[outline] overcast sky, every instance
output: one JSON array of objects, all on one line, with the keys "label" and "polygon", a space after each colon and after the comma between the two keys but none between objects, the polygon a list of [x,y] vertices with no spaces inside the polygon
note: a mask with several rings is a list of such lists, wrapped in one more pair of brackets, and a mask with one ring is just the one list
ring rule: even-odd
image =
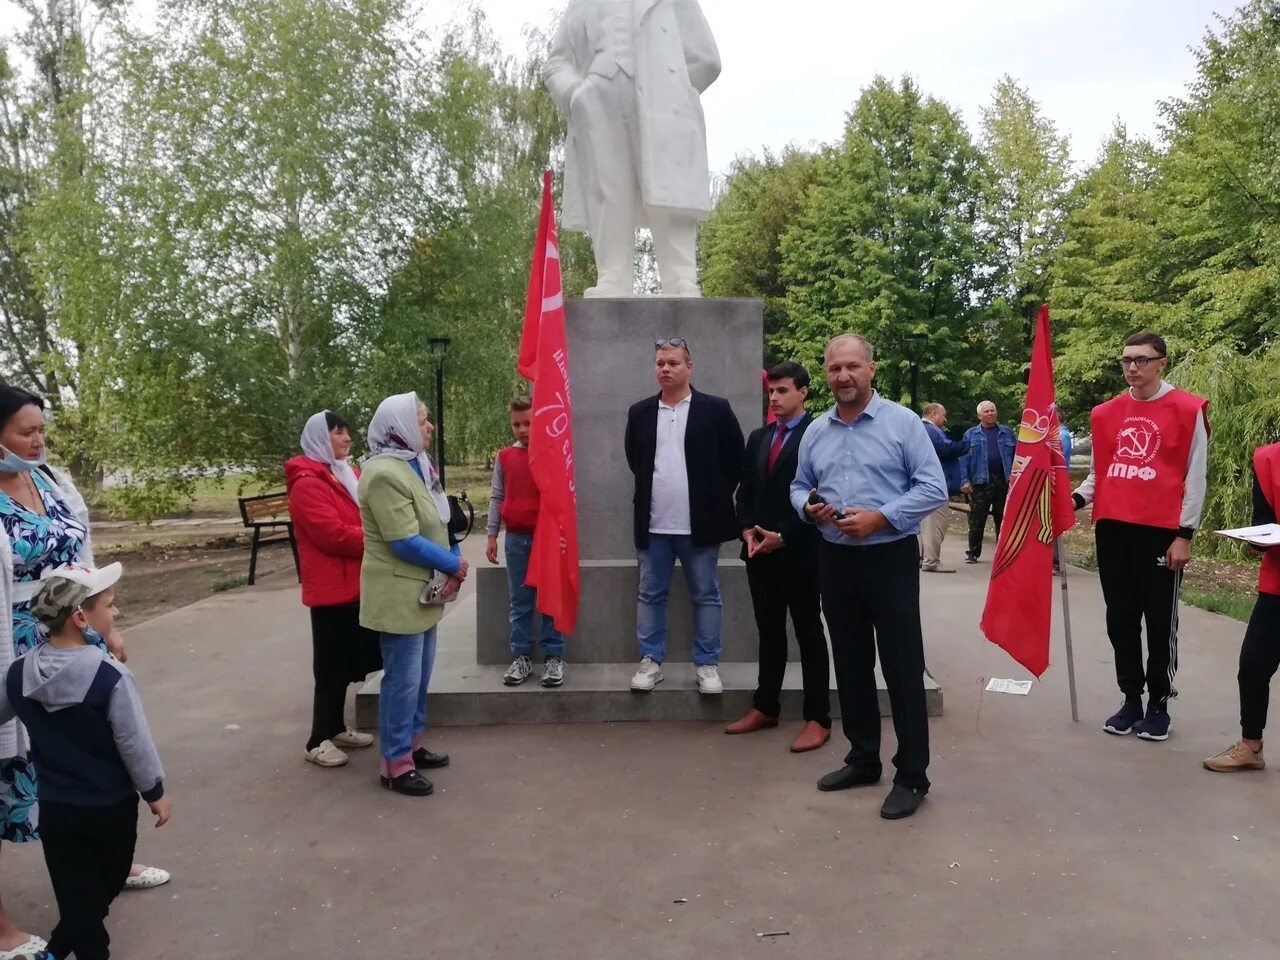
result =
[{"label": "overcast sky", "polygon": [[[1195,72],[1190,47],[1198,45],[1215,12],[1229,13],[1236,5],[1228,0],[847,0],[700,0],[721,51],[724,72],[704,97],[711,166],[723,172],[737,156],[762,149],[830,142],[839,137],[846,113],[860,90],[878,72],[893,77],[911,73],[925,90],[960,109],[973,132],[998,76],[1008,73],[1023,83],[1062,132],[1070,135],[1074,160],[1089,163],[1117,117],[1134,133],[1155,134],[1158,100],[1179,94]],[[529,23],[546,28],[562,0],[478,0],[497,34],[512,51],[524,50],[523,28]],[[467,4],[453,0],[424,0],[429,20],[445,21]],[[10,33],[18,19],[10,0],[0,0],[0,31]],[[142,0],[135,5],[143,22],[154,0]]]}]

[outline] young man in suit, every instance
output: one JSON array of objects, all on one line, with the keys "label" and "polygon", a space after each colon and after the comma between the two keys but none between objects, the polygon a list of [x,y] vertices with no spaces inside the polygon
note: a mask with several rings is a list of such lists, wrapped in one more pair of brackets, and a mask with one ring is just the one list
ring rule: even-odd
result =
[{"label": "young man in suit", "polygon": [[625,437],[626,460],[635,477],[634,534],[640,571],[636,637],[643,657],[631,683],[631,690],[651,691],[661,679],[667,639],[667,600],[676,558],[680,559],[693,605],[695,675],[700,693],[719,694],[724,690],[717,670],[722,642],[722,610],[717,567],[720,543],[736,539],[740,532],[732,500],[741,470],[743,443],[741,428],[727,400],[691,389],[693,363],[687,341],[676,336],[655,342],[655,373],[661,392],[630,407]]},{"label": "young man in suit", "polygon": [[787,659],[787,614],[789,609],[801,657],[804,693],[803,714],[806,725],[791,745],[791,752],[805,752],[823,746],[830,738],[829,666],[827,645],[821,617],[818,547],[821,536],[815,526],[803,522],[790,503],[790,487],[796,471],[799,442],[813,419],[803,409],[811,378],[802,365],[784,361],[767,372],[768,403],[776,422],[753,431],[747,442],[744,466],[737,496],[737,507],[750,590],[759,634],[759,677],[750,712],[724,729],[727,734],[743,734],[777,726],[780,712],[780,696]]}]

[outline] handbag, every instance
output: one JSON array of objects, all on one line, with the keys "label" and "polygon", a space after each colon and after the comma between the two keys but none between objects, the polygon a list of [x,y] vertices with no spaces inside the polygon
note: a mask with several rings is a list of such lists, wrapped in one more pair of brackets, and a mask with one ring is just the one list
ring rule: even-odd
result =
[{"label": "handbag", "polygon": [[422,605],[441,606],[457,599],[458,595],[457,591],[446,597],[442,594],[451,576],[441,571],[436,571],[431,581],[425,584],[420,594],[419,601]]},{"label": "handbag", "polygon": [[471,533],[474,526],[475,516],[474,506],[467,497],[465,489],[457,496],[447,495],[450,515],[448,529],[451,544],[461,543]]}]

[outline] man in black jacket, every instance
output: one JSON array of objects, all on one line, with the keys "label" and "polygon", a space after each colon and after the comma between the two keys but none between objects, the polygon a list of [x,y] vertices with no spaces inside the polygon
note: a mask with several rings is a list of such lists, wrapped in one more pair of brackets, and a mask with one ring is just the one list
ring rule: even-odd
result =
[{"label": "man in black jacket", "polygon": [[780,697],[787,660],[787,613],[789,608],[801,656],[805,727],[791,745],[792,752],[805,752],[822,746],[830,738],[829,667],[827,645],[821,618],[818,549],[820,535],[816,526],[804,523],[790,503],[790,486],[795,475],[800,441],[813,419],[803,410],[810,383],[809,373],[800,364],[785,361],[766,372],[769,404],[776,422],[754,431],[747,440],[745,462],[736,500],[750,589],[760,639],[758,684],[750,712],[724,730],[729,734],[748,733],[778,725]]},{"label": "man in black jacket", "polygon": [[689,382],[694,367],[686,340],[676,337],[655,342],[655,372],[661,392],[632,406],[629,411],[624,445],[628,464],[635,477],[634,534],[640,571],[636,632],[642,657],[630,689],[650,692],[661,679],[667,639],[667,600],[676,558],[680,559],[693,605],[695,674],[700,693],[719,694],[724,690],[717,669],[722,641],[722,612],[717,566],[720,543],[738,538],[739,529],[732,500],[741,468],[743,445],[742,431],[727,400],[692,390]]}]

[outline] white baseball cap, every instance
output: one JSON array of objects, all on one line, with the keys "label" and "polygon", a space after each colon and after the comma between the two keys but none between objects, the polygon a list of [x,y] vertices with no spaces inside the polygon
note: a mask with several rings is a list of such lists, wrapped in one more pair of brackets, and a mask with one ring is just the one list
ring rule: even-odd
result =
[{"label": "white baseball cap", "polygon": [[108,589],[118,581],[122,573],[122,565],[117,562],[101,568],[67,565],[47,570],[42,575],[40,589],[32,601],[30,609],[32,615],[43,622],[53,625],[59,625],[84,602]]}]

